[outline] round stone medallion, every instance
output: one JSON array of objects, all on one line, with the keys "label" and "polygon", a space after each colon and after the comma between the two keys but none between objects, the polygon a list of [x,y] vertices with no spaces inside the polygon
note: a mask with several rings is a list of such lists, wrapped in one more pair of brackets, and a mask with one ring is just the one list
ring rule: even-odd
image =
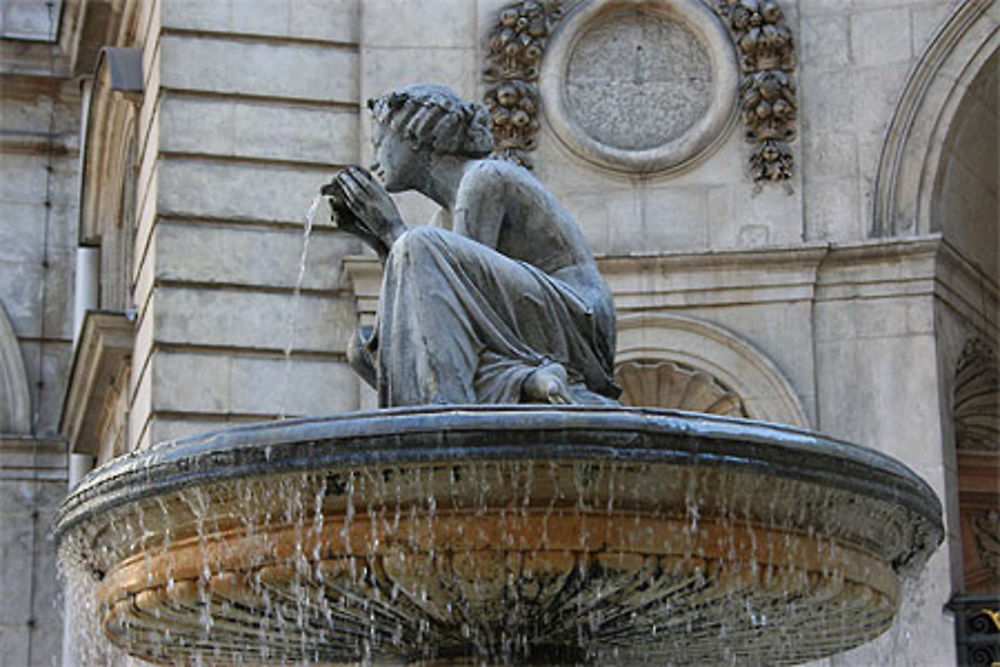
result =
[{"label": "round stone medallion", "polygon": [[712,71],[710,58],[705,46],[693,32],[680,23],[666,21],[656,14],[643,10],[629,9],[609,16],[587,30],[574,46],[567,65],[566,94],[569,111],[586,133],[601,143],[621,149],[634,150],[652,149],[674,140],[691,129],[711,104]]},{"label": "round stone medallion", "polygon": [[675,169],[705,153],[721,135],[733,114],[738,78],[729,34],[715,15],[698,0],[652,0],[624,3],[614,0],[601,0],[586,4],[566,18],[560,31],[554,36],[541,78],[546,114],[554,131],[570,149],[592,162],[618,170],[646,172]]}]

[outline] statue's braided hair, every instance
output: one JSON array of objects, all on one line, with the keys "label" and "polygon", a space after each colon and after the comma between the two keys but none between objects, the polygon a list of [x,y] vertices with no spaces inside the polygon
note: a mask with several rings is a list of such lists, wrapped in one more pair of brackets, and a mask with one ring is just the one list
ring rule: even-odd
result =
[{"label": "statue's braided hair", "polygon": [[455,92],[445,86],[430,84],[417,84],[368,100],[368,106],[377,122],[385,124],[419,147],[429,147],[437,153],[477,157],[487,156],[493,150],[493,138],[490,128],[490,119],[488,111],[482,104],[474,102],[463,102]]}]

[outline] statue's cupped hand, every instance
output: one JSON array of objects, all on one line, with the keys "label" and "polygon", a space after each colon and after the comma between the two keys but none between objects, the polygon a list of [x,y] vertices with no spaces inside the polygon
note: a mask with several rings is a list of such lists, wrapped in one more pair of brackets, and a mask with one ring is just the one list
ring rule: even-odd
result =
[{"label": "statue's cupped hand", "polygon": [[378,254],[383,257],[398,236],[406,230],[398,209],[388,192],[367,170],[357,166],[353,166],[338,173],[334,180],[321,188],[321,193],[330,199],[334,221],[340,229],[359,237],[375,249]]},{"label": "statue's cupped hand", "polygon": [[381,238],[388,240],[386,236],[393,238],[398,226],[402,224],[400,213],[392,198],[382,185],[364,167],[352,166],[337,175],[336,180],[341,186],[346,207],[352,213],[370,230]]}]

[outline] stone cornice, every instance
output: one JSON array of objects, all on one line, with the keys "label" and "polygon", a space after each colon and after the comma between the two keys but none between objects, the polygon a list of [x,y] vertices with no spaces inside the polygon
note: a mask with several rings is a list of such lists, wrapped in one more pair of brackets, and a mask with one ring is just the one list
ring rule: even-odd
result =
[{"label": "stone cornice", "polygon": [[132,354],[135,335],[135,320],[124,312],[89,311],[84,322],[74,358],[59,430],[69,440],[71,452],[95,454],[95,438],[99,426],[106,389],[113,381]]},{"label": "stone cornice", "polygon": [[[961,256],[940,234],[833,244],[806,244],[795,246],[686,252],[637,253],[596,256],[596,261],[615,298],[616,306],[622,311],[691,306],[725,306],[806,300],[815,301],[933,295],[956,307],[963,304],[968,311],[985,290],[987,297],[997,298],[997,287],[984,273]],[[382,271],[377,259],[358,256],[345,258],[342,269],[352,285],[362,323],[370,324],[376,310]]]},{"label": "stone cornice", "polygon": [[40,481],[65,482],[67,478],[67,454],[65,441],[61,438],[8,435],[0,435],[0,481]]},{"label": "stone cornice", "polygon": [[649,253],[601,256],[597,258],[598,265],[614,295],[617,308],[624,310],[662,307],[731,305],[745,303],[807,300],[811,298],[816,280],[816,268],[829,250],[826,245],[806,245],[794,247],[726,250],[722,251],[673,253]]}]

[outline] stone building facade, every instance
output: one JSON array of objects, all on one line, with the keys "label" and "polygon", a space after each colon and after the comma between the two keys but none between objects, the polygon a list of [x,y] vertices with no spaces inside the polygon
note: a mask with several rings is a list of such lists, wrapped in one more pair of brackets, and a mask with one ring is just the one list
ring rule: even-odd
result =
[{"label": "stone building facade", "polygon": [[[356,242],[319,219],[306,238],[304,216],[319,186],[345,165],[370,161],[370,126],[362,101],[394,87],[419,81],[444,83],[491,106],[502,151],[527,164],[578,218],[614,294],[619,315],[618,372],[630,404],[702,410],[796,424],[888,452],[923,476],[943,500],[948,533],[887,635],[829,664],[954,664],[960,656],[965,599],[997,601],[998,481],[997,369],[1000,272],[1000,3],[996,0],[673,0],[522,2],[507,0],[1,0],[0,5],[0,454],[0,653],[13,664],[49,665],[61,655],[64,631],[47,522],[67,489],[90,465],[160,441],[240,423],[371,407],[374,399],[346,365],[345,345],[357,322],[371,320],[377,299],[378,265]],[[407,221],[427,221],[436,215],[432,204],[406,194],[399,199]]]}]

